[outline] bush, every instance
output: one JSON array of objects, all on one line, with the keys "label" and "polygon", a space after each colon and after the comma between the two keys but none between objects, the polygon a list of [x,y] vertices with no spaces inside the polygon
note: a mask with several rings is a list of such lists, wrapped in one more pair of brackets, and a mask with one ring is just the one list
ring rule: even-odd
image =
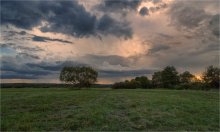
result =
[{"label": "bush", "polygon": [[133,89],[140,88],[141,87],[141,83],[133,79],[130,81],[127,80],[123,82],[120,82],[113,84],[112,88],[117,89]]},{"label": "bush", "polygon": [[192,82],[190,83],[182,83],[178,85],[175,86],[175,89],[180,90],[188,90],[186,89],[195,90],[210,90],[211,89],[208,84],[207,86],[206,83],[198,82]]}]

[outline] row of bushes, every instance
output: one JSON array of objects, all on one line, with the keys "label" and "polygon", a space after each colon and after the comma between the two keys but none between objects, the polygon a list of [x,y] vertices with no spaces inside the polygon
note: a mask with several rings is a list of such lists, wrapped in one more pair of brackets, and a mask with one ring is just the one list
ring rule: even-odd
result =
[{"label": "row of bushes", "polygon": [[[112,88],[115,89],[132,89],[141,88],[146,89],[161,88],[165,88],[163,87],[154,87],[151,82],[148,86],[143,87],[143,86],[140,82],[135,80],[136,79],[133,79],[130,81],[127,80],[123,82],[118,82],[112,85]],[[173,86],[175,87],[170,87],[170,89],[175,89],[180,90],[187,89],[202,90],[208,90],[212,88],[208,86],[204,83],[200,82],[192,82],[190,83],[182,83],[178,85]]]},{"label": "row of bushes", "polygon": [[128,89],[143,88],[147,89],[154,88],[162,88],[181,89],[198,89],[207,90],[213,88],[219,88],[219,81],[220,69],[216,67],[212,66],[209,66],[204,73],[203,72],[202,78],[198,79],[194,75],[187,71],[184,72],[180,74],[177,71],[175,67],[171,66],[167,66],[161,71],[155,72],[152,76],[152,80],[151,80],[144,76],[138,77],[134,78],[136,79],[127,80],[123,82],[118,82],[114,84],[113,84],[112,88],[117,89],[123,88]]},{"label": "row of bushes", "polygon": [[116,89],[121,88],[131,89],[138,88],[152,88],[152,86],[151,82],[147,77],[143,76],[139,77],[136,77],[136,78],[129,81],[127,80],[123,82],[118,82],[114,84],[113,85],[112,87]]}]

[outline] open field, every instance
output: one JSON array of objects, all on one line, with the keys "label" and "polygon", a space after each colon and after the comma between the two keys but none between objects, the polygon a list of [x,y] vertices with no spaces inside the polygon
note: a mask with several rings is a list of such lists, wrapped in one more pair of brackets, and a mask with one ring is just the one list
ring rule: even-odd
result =
[{"label": "open field", "polygon": [[12,131],[19,130],[23,131],[46,130],[108,130],[183,130],[200,130],[211,131],[209,130],[219,131],[219,93],[211,91],[201,91],[153,90],[135,89],[127,90],[123,89],[119,90],[105,89],[94,89],[72,90],[65,88],[50,88],[46,89],[20,88],[21,89],[12,88],[10,89],[1,89],[1,130],[7,130]]}]

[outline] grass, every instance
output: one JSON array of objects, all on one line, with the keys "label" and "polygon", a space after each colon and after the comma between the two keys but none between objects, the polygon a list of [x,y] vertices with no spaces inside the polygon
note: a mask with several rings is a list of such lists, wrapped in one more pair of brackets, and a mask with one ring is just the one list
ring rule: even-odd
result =
[{"label": "grass", "polygon": [[1,89],[1,130],[4,131],[54,131],[58,131],[79,130],[83,131],[94,130],[99,130],[103,131],[108,130],[114,131],[115,130],[131,131],[151,130],[155,131],[160,130],[165,130],[169,131],[173,130],[184,131],[219,131],[219,92],[208,91],[160,90],[146,90],[142,89],[122,90],[100,89],[93,89],[73,90],[62,88],[35,89],[31,88],[15,89]]}]

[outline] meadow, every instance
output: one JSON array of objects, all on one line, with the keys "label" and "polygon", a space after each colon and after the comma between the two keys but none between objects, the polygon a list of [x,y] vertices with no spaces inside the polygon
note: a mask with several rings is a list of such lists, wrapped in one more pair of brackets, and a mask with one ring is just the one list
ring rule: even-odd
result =
[{"label": "meadow", "polygon": [[1,88],[1,131],[65,131],[74,130],[87,131],[92,130],[99,131],[113,131],[117,130],[128,131],[136,131],[147,130],[160,131],[158,130],[169,131],[175,130],[182,131],[219,131],[219,91],[204,91],[182,90],[167,90],[159,89],[155,90],[137,89],[112,89],[108,88],[104,89],[89,89],[73,90],[66,88],[9,88],[7,89]]}]

